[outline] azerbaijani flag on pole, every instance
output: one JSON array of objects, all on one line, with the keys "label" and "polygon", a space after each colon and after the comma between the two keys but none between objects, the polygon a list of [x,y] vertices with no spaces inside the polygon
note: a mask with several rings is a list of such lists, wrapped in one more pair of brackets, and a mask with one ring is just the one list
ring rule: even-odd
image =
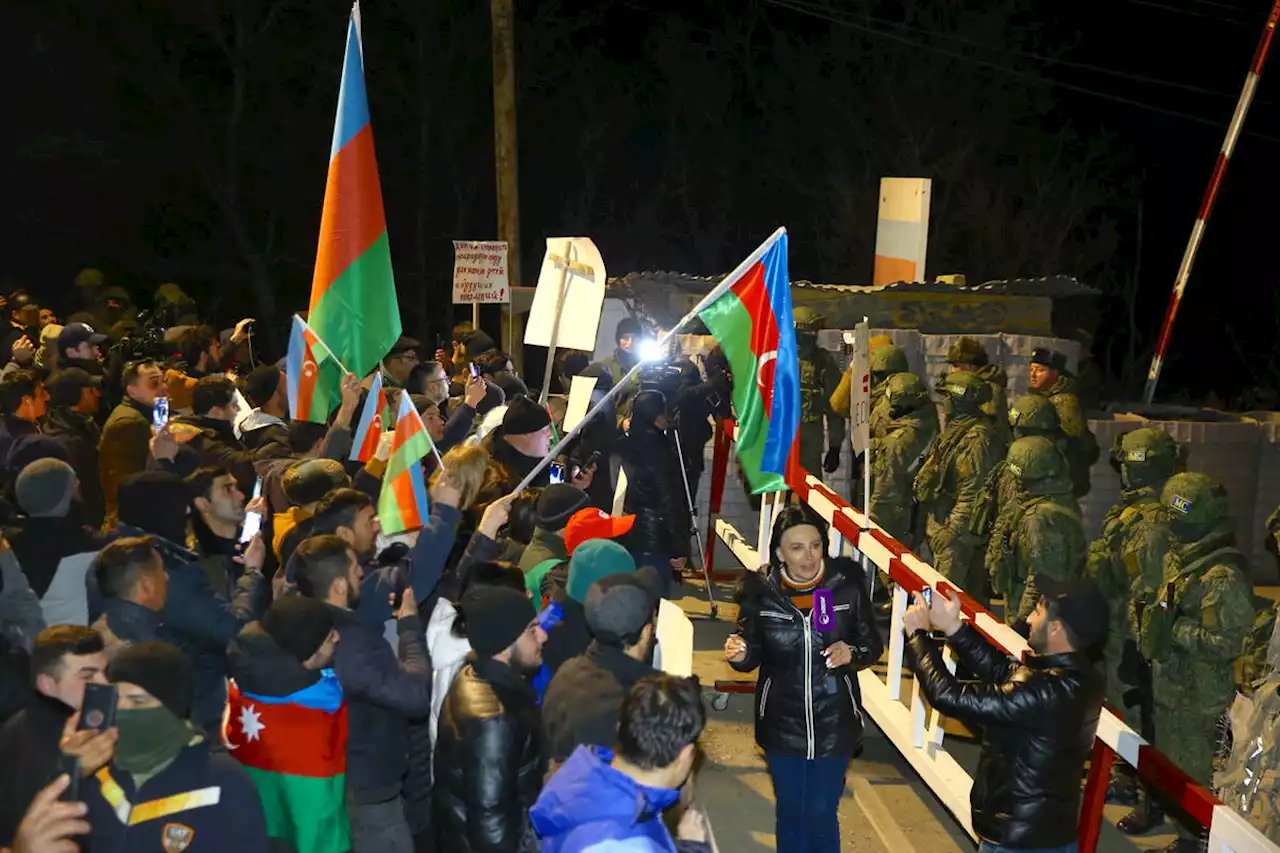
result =
[{"label": "azerbaijani flag on pole", "polygon": [[798,433],[800,418],[799,368],[788,272],[788,236],[781,227],[709,294],[710,303],[698,313],[724,351],[733,375],[733,401],[738,427],[737,448],[747,478],[755,494],[786,489],[785,477],[789,465],[798,464]]},{"label": "azerbaijani flag on pole", "polygon": [[355,4],[350,16],[315,268],[307,317],[319,336],[328,342],[337,358],[360,377],[372,371],[402,333],[364,79],[359,4]]},{"label": "azerbaijani flag on pole", "polygon": [[368,392],[353,441],[352,451],[349,456],[349,460],[364,463],[373,458],[381,436],[385,428],[384,415],[388,406],[382,379],[382,374],[379,370],[374,375],[372,384]]},{"label": "azerbaijani flag on pole", "polygon": [[242,693],[234,680],[228,681],[228,699],[222,727],[222,738],[230,754],[239,761],[256,786],[265,812],[268,837],[288,840],[299,853],[345,853],[351,849],[351,835],[345,801],[345,775],[348,716],[342,689],[333,670],[325,669],[317,683],[283,697]]},{"label": "azerbaijani flag on pole", "polygon": [[342,377],[342,368],[325,342],[319,338],[310,326],[298,316],[294,314],[286,363],[286,377],[290,415],[291,419],[324,423],[339,400]]},{"label": "azerbaijani flag on pole", "polygon": [[384,476],[378,504],[378,515],[383,531],[389,535],[422,527],[426,522],[428,515],[428,503],[422,459],[432,451],[432,442],[408,393],[401,393],[392,449]]}]

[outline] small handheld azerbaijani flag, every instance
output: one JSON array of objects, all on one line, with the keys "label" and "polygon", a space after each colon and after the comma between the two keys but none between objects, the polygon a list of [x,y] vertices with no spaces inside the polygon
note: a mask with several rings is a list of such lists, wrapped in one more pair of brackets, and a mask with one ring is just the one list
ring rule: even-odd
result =
[{"label": "small handheld azerbaijani flag", "polygon": [[382,529],[388,535],[422,527],[428,516],[428,501],[422,459],[432,451],[432,442],[408,393],[401,392],[392,448],[385,473],[378,504],[378,514]]},{"label": "small handheld azerbaijani flag", "polygon": [[341,382],[341,371],[327,346],[299,316],[294,315],[287,357],[286,370],[289,410],[291,419],[324,423],[338,401]]},{"label": "small handheld azerbaijani flag", "polygon": [[715,298],[698,314],[723,348],[734,378],[733,402],[738,424],[737,452],[754,493],[785,490],[788,467],[798,465],[798,433],[800,418],[799,365],[790,292],[787,232],[780,228],[732,274],[717,286]]},{"label": "small handheld azerbaijani flag", "polygon": [[373,458],[385,427],[383,419],[387,404],[381,371],[375,373],[373,381],[366,398],[353,442],[352,450],[349,457],[350,461],[367,462]]}]

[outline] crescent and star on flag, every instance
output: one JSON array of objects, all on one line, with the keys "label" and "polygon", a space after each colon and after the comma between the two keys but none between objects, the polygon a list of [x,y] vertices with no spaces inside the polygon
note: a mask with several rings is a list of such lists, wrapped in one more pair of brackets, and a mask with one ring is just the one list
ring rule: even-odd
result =
[{"label": "crescent and star on flag", "polygon": [[[241,708],[238,720],[243,738],[245,743],[260,740],[261,733],[267,728],[261,721],[261,715],[257,712],[252,704],[246,704]],[[232,744],[229,737],[224,737],[227,749],[232,751],[245,744]],[[230,719],[225,729],[229,736]]]}]

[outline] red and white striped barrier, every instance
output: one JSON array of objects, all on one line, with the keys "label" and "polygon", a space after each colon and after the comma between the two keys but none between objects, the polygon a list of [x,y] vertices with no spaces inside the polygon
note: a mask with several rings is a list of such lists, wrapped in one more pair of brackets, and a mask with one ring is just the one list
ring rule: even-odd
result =
[{"label": "red and white striped barrier", "polygon": [[[943,596],[953,591],[960,597],[965,618],[993,644],[1018,660],[1030,649],[1023,638],[811,474],[801,471],[797,480],[787,482],[794,493],[831,525],[833,554],[847,544],[895,582],[886,679],[867,669],[859,673],[864,705],[874,721],[972,837],[969,800],[972,779],[946,751],[938,713],[927,710],[914,681],[910,708],[901,702],[903,647],[902,621],[909,595],[928,586]],[[1165,757],[1111,710],[1104,707],[1100,720],[1079,823],[1080,853],[1095,853],[1112,762],[1116,756],[1135,768],[1146,783],[1165,794],[1208,830],[1208,853],[1280,853],[1280,848]],[[761,532],[755,548],[729,523],[717,518],[729,453],[717,452],[714,457],[708,552],[714,546],[710,533],[722,540],[747,569],[754,570],[765,562],[757,551],[772,516],[771,501],[763,503]],[[733,437],[733,422],[717,425],[717,451]],[[954,672],[954,662],[947,652],[946,661]]]}]

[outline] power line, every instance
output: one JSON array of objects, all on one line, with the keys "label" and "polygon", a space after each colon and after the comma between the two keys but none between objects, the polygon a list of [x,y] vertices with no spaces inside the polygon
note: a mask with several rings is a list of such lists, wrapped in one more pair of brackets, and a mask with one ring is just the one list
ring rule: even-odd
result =
[{"label": "power line", "polygon": [[[1224,125],[1219,121],[1203,116],[1187,113],[1158,106],[1126,97],[1056,80],[1046,80],[1037,75],[913,40],[909,38],[852,21],[839,19],[799,4],[791,0],[763,0],[763,2],[798,13],[855,29],[915,48],[935,53],[1021,78],[1039,80],[1054,86],[1122,104],[1220,129]],[[1280,144],[1280,138],[1248,131],[1250,135]]]},{"label": "power line", "polygon": [[[1119,78],[1235,100],[1239,94],[1231,94],[1186,83],[1156,78],[1116,69],[1042,55],[1011,47],[997,47],[981,41],[950,33],[941,32],[873,16],[859,14],[857,19],[869,21],[885,26],[979,47],[990,50],[1038,60],[1047,65],[1056,65],[1090,71]],[[798,11],[802,7],[820,16],[832,10],[799,0],[790,0],[793,10]]]},{"label": "power line", "polygon": [[[1237,18],[1225,17],[1220,14],[1199,11],[1192,9],[1174,6],[1149,0],[1126,0],[1131,4],[1159,9],[1191,17],[1216,21],[1234,26],[1247,27],[1249,23]],[[1237,7],[1216,3],[1205,4],[1207,5],[1230,9],[1235,12],[1244,11]]]}]

